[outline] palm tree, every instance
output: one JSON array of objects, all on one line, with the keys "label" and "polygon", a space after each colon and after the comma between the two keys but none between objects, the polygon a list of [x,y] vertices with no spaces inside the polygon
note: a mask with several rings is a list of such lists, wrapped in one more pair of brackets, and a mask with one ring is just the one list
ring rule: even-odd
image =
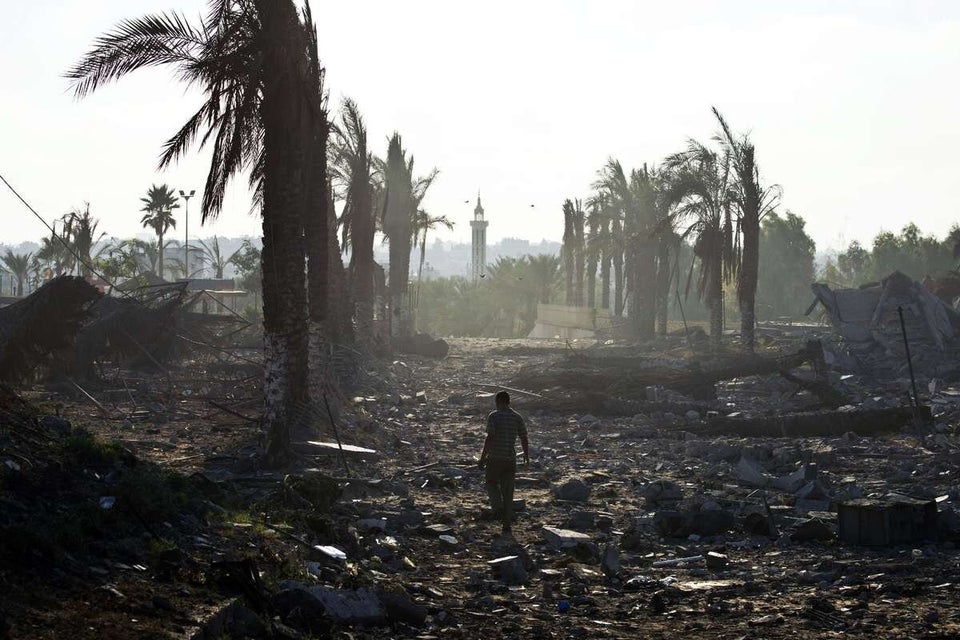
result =
[{"label": "palm tree", "polygon": [[20,254],[15,254],[8,248],[2,260],[5,267],[17,280],[16,296],[23,296],[24,292],[23,288],[24,282],[29,276],[32,253]]},{"label": "palm tree", "polygon": [[406,312],[410,257],[411,251],[413,220],[423,201],[429,188],[438,175],[436,168],[425,176],[414,179],[414,158],[403,149],[400,135],[395,132],[389,141],[387,158],[384,166],[385,194],[382,219],[383,231],[389,242],[389,292],[392,335],[408,336],[412,331],[411,315]]},{"label": "palm tree", "polygon": [[[736,276],[739,266],[740,251],[732,220],[733,194],[733,179],[730,156],[727,152],[718,153],[691,139],[686,150],[670,156],[666,161],[667,168],[677,172],[676,192],[681,195],[680,203],[671,216],[681,227],[685,225],[680,237],[694,239],[694,255],[700,266],[697,289],[698,297],[708,305],[710,316],[710,335],[715,348],[719,347],[723,326],[723,284]],[[687,293],[689,293],[694,263],[687,277]]]},{"label": "palm tree", "polygon": [[171,211],[179,206],[173,189],[164,184],[162,185],[152,185],[145,197],[141,197],[141,201],[144,205],[141,210],[147,212],[140,221],[144,228],[150,228],[157,234],[158,242],[157,276],[164,277],[164,237],[169,229],[176,227],[176,222]]},{"label": "palm tree", "polygon": [[587,227],[587,234],[585,242],[586,294],[586,306],[591,309],[596,307],[596,280],[598,263],[600,258],[602,237],[601,230],[603,225],[602,220],[604,214],[602,200],[595,195],[587,199],[587,215],[586,219]]},{"label": "palm tree", "polygon": [[202,264],[210,266],[213,272],[213,277],[217,279],[223,279],[226,266],[232,263],[234,257],[239,253],[240,249],[233,252],[229,257],[222,253],[219,243],[218,237],[214,236],[209,244],[201,239],[199,242],[202,254],[200,260]]},{"label": "palm tree", "polygon": [[560,271],[561,261],[559,256],[547,254],[534,255],[526,256],[527,270],[530,288],[534,293],[535,299],[541,304],[549,304],[557,289],[560,279]]},{"label": "palm tree", "polygon": [[573,219],[574,231],[574,248],[573,252],[574,264],[574,305],[578,307],[584,306],[584,280],[586,255],[585,220],[585,213],[580,199],[574,199]]},{"label": "palm tree", "polygon": [[213,151],[202,203],[202,221],[216,216],[222,208],[224,192],[231,178],[248,168],[263,221],[264,334],[265,348],[265,421],[269,426],[268,460],[281,463],[289,452],[289,424],[286,419],[308,393],[307,366],[305,263],[303,241],[303,222],[308,178],[316,178],[305,166],[305,120],[315,102],[308,50],[312,43],[292,2],[288,0],[211,0],[210,10],[201,28],[193,27],[182,15],[171,13],[124,21],[112,32],[98,39],[96,46],[67,73],[78,96],[86,96],[104,84],[145,66],[172,65],[186,82],[201,86],[205,99],[198,110],[166,144],[160,162],[162,168],[179,157],[199,138],[201,145],[212,140]]},{"label": "palm tree", "polygon": [[417,245],[419,240],[420,255],[417,280],[416,300],[416,304],[419,304],[420,293],[424,266],[427,235],[429,230],[437,229],[441,225],[449,230],[453,230],[455,224],[445,216],[430,216],[424,209],[418,209],[414,216],[413,223],[413,231],[412,244]]},{"label": "palm tree", "polygon": [[564,230],[562,240],[562,252],[565,280],[565,306],[575,306],[574,288],[576,253],[575,210],[573,202],[569,199],[565,199],[562,208],[564,223]]},{"label": "palm tree", "polygon": [[56,277],[72,271],[76,260],[70,249],[64,233],[57,231],[57,221],[53,222],[51,235],[41,239],[41,246],[34,256],[43,267],[50,270],[49,275]]},{"label": "palm tree", "polygon": [[755,161],[755,147],[746,134],[738,138],[733,135],[727,123],[714,106],[712,110],[720,125],[721,131],[717,138],[731,159],[733,171],[736,177],[733,190],[733,199],[739,214],[738,220],[742,239],[742,252],[737,279],[737,289],[741,318],[741,345],[746,352],[753,353],[755,348],[755,310],[759,263],[760,224],[765,216],[775,210],[780,194],[780,187],[776,185],[765,187],[761,186],[758,167]]},{"label": "palm tree", "polygon": [[[64,236],[69,239],[69,243],[75,254],[78,264],[76,265],[79,275],[85,278],[91,276],[91,267],[94,257],[91,253],[94,245],[107,234],[103,231],[99,236],[95,236],[99,221],[90,215],[89,202],[82,213],[76,208],[63,218]],[[102,246],[98,254],[105,250]]]},{"label": "palm tree", "polygon": [[[606,194],[615,213],[613,233],[615,237],[621,234],[626,264],[628,297],[630,301],[629,315],[634,332],[642,339],[653,338],[655,325],[656,259],[656,244],[653,238],[655,226],[655,195],[651,170],[646,167],[631,172],[629,178],[618,161],[611,158],[599,172],[594,187]],[[619,272],[618,279],[622,279],[622,265],[614,255],[614,266]],[[618,281],[618,291],[623,284]],[[623,305],[618,298],[617,305]]]},{"label": "palm tree", "polygon": [[374,299],[374,267],[373,248],[375,232],[375,221],[374,208],[378,181],[373,155],[368,151],[366,127],[357,105],[352,99],[345,98],[341,106],[339,122],[334,123],[332,128],[333,138],[331,145],[331,171],[335,186],[339,191],[344,204],[340,220],[343,246],[350,246],[350,272],[355,309],[354,314],[358,337],[368,348],[373,334]]}]

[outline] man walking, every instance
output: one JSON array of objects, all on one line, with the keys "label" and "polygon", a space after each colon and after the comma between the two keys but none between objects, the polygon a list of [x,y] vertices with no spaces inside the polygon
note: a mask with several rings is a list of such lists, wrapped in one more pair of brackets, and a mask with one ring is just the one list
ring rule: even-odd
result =
[{"label": "man walking", "polygon": [[516,468],[516,438],[520,438],[525,463],[529,463],[529,456],[527,432],[524,421],[520,414],[510,408],[510,395],[505,391],[500,391],[495,396],[496,410],[489,414],[487,420],[487,434],[479,462],[479,467],[486,470],[485,479],[493,517],[501,519],[503,534],[510,534],[513,514],[513,499]]}]

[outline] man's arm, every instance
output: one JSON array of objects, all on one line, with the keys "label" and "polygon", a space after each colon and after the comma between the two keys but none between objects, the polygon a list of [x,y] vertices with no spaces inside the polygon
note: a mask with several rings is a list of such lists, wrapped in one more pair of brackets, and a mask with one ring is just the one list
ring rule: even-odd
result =
[{"label": "man's arm", "polygon": [[525,433],[520,435],[521,444],[523,452],[524,459],[524,463],[529,464],[529,450],[527,434]]},{"label": "man's arm", "polygon": [[485,467],[486,463],[486,460],[491,443],[492,439],[492,434],[488,434],[486,437],[480,457],[478,465],[481,469]]}]

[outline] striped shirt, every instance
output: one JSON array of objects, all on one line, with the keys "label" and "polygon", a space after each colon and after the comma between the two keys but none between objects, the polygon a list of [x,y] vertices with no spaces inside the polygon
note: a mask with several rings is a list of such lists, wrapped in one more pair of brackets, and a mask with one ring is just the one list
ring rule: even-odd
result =
[{"label": "striped shirt", "polygon": [[527,433],[523,418],[514,410],[508,408],[503,410],[497,410],[490,413],[487,420],[487,434],[492,436],[488,452],[489,460],[510,461],[516,461],[516,440],[518,436],[526,437]]}]

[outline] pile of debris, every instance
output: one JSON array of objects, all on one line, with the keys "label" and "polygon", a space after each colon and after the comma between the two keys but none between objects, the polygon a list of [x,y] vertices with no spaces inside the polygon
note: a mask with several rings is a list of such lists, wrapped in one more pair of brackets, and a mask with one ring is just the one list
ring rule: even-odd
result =
[{"label": "pile of debris", "polygon": [[837,364],[841,370],[891,377],[901,377],[908,374],[904,330],[908,339],[914,368],[932,378],[953,379],[960,375],[960,363],[957,358],[960,353],[960,316],[949,305],[932,293],[922,284],[897,271],[879,283],[855,289],[832,289],[825,284],[815,283],[812,287],[817,303],[822,304],[830,320],[842,341]]}]

